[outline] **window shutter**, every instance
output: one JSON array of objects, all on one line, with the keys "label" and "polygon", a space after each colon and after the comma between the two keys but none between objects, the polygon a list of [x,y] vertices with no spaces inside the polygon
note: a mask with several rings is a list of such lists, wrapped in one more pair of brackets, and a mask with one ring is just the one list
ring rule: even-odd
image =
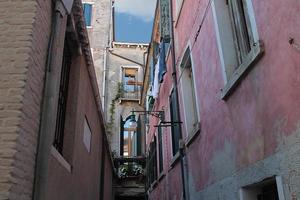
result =
[{"label": "window shutter", "polygon": [[125,122],[123,120],[122,116],[120,116],[120,156],[123,156],[124,154],[124,126]]},{"label": "window shutter", "polygon": [[158,126],[158,137],[159,153],[159,172],[161,173],[163,170],[163,151],[162,136],[162,127],[160,126]]},{"label": "window shutter", "polygon": [[170,10],[169,1],[171,0],[160,0],[160,26],[161,36],[165,42],[169,42],[170,40],[170,24],[171,26],[170,19]]},{"label": "window shutter", "polygon": [[[172,138],[172,142],[173,156],[178,152],[179,148],[180,130],[179,124],[175,123],[175,124],[171,126]],[[173,89],[171,94],[170,101],[170,113],[171,121],[174,122],[178,122],[179,120],[179,113],[177,112],[177,108],[178,104],[177,101],[176,94]]]},{"label": "window shutter", "polygon": [[[156,42],[154,42],[152,43],[153,47],[153,63],[154,67],[157,62],[157,56],[159,53],[159,44]],[[153,73],[154,75],[154,70],[155,70],[153,66]]]},{"label": "window shutter", "polygon": [[125,76],[131,77],[135,77],[137,73],[137,69],[125,69]]},{"label": "window shutter", "polygon": [[137,156],[140,156],[142,152],[141,151],[141,138],[142,140],[141,136],[142,132],[141,121],[140,115],[138,118],[137,125],[137,132],[136,130],[137,138]]},{"label": "window shutter", "polygon": [[150,61],[150,85],[153,86],[154,80],[154,62],[152,58]]},{"label": "window shutter", "polygon": [[83,4],[84,17],[85,17],[86,26],[91,26],[92,9],[92,5],[90,4]]}]

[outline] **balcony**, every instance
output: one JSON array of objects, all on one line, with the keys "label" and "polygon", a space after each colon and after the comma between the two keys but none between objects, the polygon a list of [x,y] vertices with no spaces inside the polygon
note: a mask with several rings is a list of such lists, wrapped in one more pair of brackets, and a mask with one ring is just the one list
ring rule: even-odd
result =
[{"label": "balcony", "polygon": [[114,163],[116,168],[117,176],[118,176],[114,184],[114,188],[116,196],[116,199],[143,199],[145,198],[145,194],[146,174],[145,175],[146,158],[144,157],[117,157],[119,158],[114,158]]},{"label": "balcony", "polygon": [[122,83],[123,87],[122,88],[121,101],[139,101],[141,93],[141,89],[142,83],[132,80],[127,80]]}]

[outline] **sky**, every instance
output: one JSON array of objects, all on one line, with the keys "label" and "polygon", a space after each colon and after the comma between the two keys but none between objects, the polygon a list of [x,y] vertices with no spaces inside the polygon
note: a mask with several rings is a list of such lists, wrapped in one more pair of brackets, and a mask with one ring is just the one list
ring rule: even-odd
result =
[{"label": "sky", "polygon": [[153,23],[154,12],[156,4],[156,0],[115,0],[115,33],[116,41],[121,42],[129,42],[146,43],[150,42]]}]

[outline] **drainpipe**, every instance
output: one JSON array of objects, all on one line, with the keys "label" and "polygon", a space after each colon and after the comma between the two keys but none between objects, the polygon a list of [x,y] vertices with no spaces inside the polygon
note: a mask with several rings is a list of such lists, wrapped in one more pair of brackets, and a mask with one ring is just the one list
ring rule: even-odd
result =
[{"label": "drainpipe", "polygon": [[102,139],[102,145],[101,152],[102,150],[101,155],[102,153],[101,157],[102,163],[101,161],[101,165],[100,178],[101,176],[100,185],[100,189],[99,200],[103,200],[104,198],[104,193],[105,185],[104,187],[105,177],[105,158],[106,160],[105,156],[106,150],[105,145],[106,147],[105,138],[104,134],[106,134],[105,131],[105,129],[101,129],[103,130]]},{"label": "drainpipe", "polygon": [[[102,82],[102,109],[105,110],[105,106],[106,104],[105,102],[106,94],[105,90],[106,92],[106,84],[107,68],[107,58],[108,48],[110,47],[105,47],[104,54],[104,68]],[[105,111],[104,116],[105,122],[106,120],[106,113]]]},{"label": "drainpipe", "polygon": [[[173,0],[170,0],[170,10],[171,30],[171,43],[172,63],[172,69],[173,67],[172,74],[172,79],[174,90],[176,96],[177,110],[179,121],[181,121],[180,116],[179,100],[177,79],[176,68],[175,46],[174,29],[173,22],[174,24],[173,15]],[[186,161],[184,153],[184,144],[182,140],[182,128],[180,123],[179,126],[180,131],[179,138],[180,136],[179,143],[179,148],[181,171],[182,190],[183,196],[183,200],[187,200],[186,190],[185,173],[184,173],[186,170]]]},{"label": "drainpipe", "polygon": [[32,200],[39,200],[46,199],[47,184],[49,165],[50,154],[55,132],[55,128],[53,127],[53,123],[56,119],[56,113],[57,103],[56,99],[58,98],[57,89],[59,86],[57,83],[60,78],[61,67],[56,67],[58,57],[54,57],[51,55],[57,55],[57,50],[54,46],[62,42],[60,38],[64,38],[64,34],[65,30],[62,30],[62,26],[66,26],[66,21],[64,19],[70,10],[70,7],[72,7],[73,1],[61,0],[57,0],[55,3],[55,8],[51,28],[50,39],[48,45],[48,50],[46,64],[46,78],[44,88],[43,101],[42,99],[41,117],[39,131],[37,151],[34,180]]},{"label": "drainpipe", "polygon": [[104,50],[104,69],[103,73],[102,88],[102,108],[105,112],[104,111],[104,116],[105,122],[107,117],[106,114],[105,108],[106,102],[105,104],[106,98],[106,84],[107,70],[107,57],[108,51],[111,45],[112,31],[112,23],[114,4],[114,0],[110,0],[110,8],[109,24],[107,33],[108,35],[107,42],[106,46]]}]

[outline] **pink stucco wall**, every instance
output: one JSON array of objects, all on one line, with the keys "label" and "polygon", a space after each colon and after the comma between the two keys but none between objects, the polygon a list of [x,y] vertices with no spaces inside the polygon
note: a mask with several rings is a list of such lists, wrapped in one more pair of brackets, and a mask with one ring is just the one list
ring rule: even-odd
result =
[{"label": "pink stucco wall", "polygon": [[[55,199],[60,200],[71,199],[75,200],[90,199],[100,199],[100,190],[103,186],[104,200],[111,200],[113,197],[112,189],[113,169],[108,144],[103,142],[104,133],[102,117],[98,112],[93,92],[91,83],[83,55],[74,59],[70,71],[70,85],[67,104],[70,109],[67,112],[72,110],[72,116],[67,113],[66,118],[65,136],[67,134],[72,134],[73,141],[72,150],[72,157],[67,161],[71,166],[71,171],[67,170],[56,157],[52,155],[50,161],[49,167],[50,165],[48,184],[47,199]],[[92,134],[91,137],[91,144],[90,152],[88,152],[83,142],[84,126],[85,119],[87,120]],[[104,177],[101,177],[101,168],[103,165],[104,161]],[[105,158],[102,157],[103,145],[105,146]],[[101,185],[101,179],[104,178],[103,185]],[[70,139],[64,142],[69,143]]]},{"label": "pink stucco wall", "polygon": [[[192,178],[190,187],[193,187],[195,191],[202,191],[210,185],[230,176],[236,172],[243,169],[280,151],[299,141],[299,140],[290,141],[292,137],[298,138],[300,121],[300,92],[299,88],[300,82],[299,74],[300,52],[289,44],[289,37],[294,38],[296,42],[300,43],[300,3],[296,0],[275,0],[271,3],[267,1],[252,0],[259,37],[264,42],[265,52],[262,58],[256,63],[227,100],[222,100],[220,91],[224,86],[224,82],[216,38],[212,8],[209,8],[198,36],[197,32],[204,15],[204,11],[210,0],[185,0],[175,28],[176,56],[177,66],[188,45],[190,45],[196,85],[196,94],[198,98],[201,128],[201,132],[190,145],[185,148],[188,162],[188,175]],[[169,128],[164,128],[164,166],[166,175],[150,194],[150,199],[164,199],[157,196],[162,195],[159,191],[166,186],[165,181],[169,182],[172,188],[167,189],[168,199],[180,199],[181,188],[180,169],[179,164],[170,170],[170,164],[172,157],[171,141]],[[168,72],[161,86],[159,98],[156,103],[154,109],[159,110],[164,106],[168,120],[169,114],[169,107],[168,97],[172,87],[171,72],[171,56],[168,56]],[[153,136],[155,129],[151,128],[147,139],[148,143]],[[184,118],[183,108],[181,104],[180,108],[182,121]],[[182,129],[184,139],[186,135],[183,123]],[[179,98],[182,104],[182,98],[180,93]]]}]

